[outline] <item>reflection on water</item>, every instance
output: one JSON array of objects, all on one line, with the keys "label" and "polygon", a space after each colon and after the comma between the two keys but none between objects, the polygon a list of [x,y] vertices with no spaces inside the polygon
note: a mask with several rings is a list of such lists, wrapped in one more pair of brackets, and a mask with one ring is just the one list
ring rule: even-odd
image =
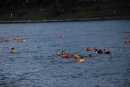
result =
[{"label": "reflection on water", "polygon": [[[1,42],[0,45],[3,48],[0,48],[0,87],[62,87],[60,86],[67,87],[124,87],[130,87],[130,60],[129,58],[130,54],[129,47],[130,49],[130,44],[125,44],[124,41],[130,37],[130,20],[111,20],[107,21],[97,21],[75,22],[66,22],[44,23],[30,23],[8,24],[0,24],[0,36],[13,41],[10,42]],[[78,63],[75,59],[71,58],[72,59],[64,59],[57,55],[54,50],[63,51],[63,50],[71,55],[75,53],[85,57],[86,62],[82,63]],[[97,54],[93,51],[86,51],[87,46],[92,48],[97,47],[102,50],[109,49],[111,53],[110,55],[104,54]],[[14,36],[20,39],[24,39],[27,41],[23,43],[12,40]],[[15,53],[10,53],[12,46],[18,51]],[[88,54],[92,54],[92,58],[87,58]],[[64,35],[64,38],[60,38],[60,35]]]}]

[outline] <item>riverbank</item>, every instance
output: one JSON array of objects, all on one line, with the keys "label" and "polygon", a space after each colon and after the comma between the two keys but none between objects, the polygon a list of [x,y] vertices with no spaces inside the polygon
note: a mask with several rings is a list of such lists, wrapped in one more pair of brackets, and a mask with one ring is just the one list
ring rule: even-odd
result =
[{"label": "riverbank", "polygon": [[0,23],[19,23],[23,22],[24,23],[41,22],[59,22],[66,21],[64,22],[73,21],[79,21],[102,20],[119,19],[130,18],[130,2],[123,1],[120,1],[116,2],[106,2],[88,3],[84,3],[66,4],[65,5],[63,4],[58,6],[52,5],[44,6],[40,6],[22,7],[16,7],[18,8],[12,7],[8,7],[0,8]]},{"label": "riverbank", "polygon": [[0,20],[0,24],[5,23],[39,23],[52,22],[70,22],[83,21],[90,21],[103,20],[119,20],[126,19],[130,19],[130,16],[123,17],[119,17],[113,16],[115,17],[106,17],[92,18],[87,18],[73,19],[66,19],[60,20],[56,19],[50,20],[27,20],[15,21],[17,20],[8,21]]}]

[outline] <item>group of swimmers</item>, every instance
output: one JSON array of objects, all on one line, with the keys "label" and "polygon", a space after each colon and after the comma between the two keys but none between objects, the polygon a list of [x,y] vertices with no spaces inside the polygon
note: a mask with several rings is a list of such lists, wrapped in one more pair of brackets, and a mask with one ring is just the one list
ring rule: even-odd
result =
[{"label": "group of swimmers", "polygon": [[[108,49],[104,49],[104,53],[101,48],[100,50],[99,48],[99,51],[97,47],[94,48],[96,54],[102,54],[102,53],[106,54],[110,54],[110,51]],[[88,46],[87,51],[92,51],[94,49],[90,47],[89,48]]]},{"label": "group of swimmers", "polygon": [[62,52],[54,51],[63,58],[69,58],[74,57],[77,61],[78,62],[85,62],[85,60],[82,55],[81,57],[77,54],[73,54],[73,56],[71,56],[68,54],[66,54],[63,50]]},{"label": "group of swimmers", "polygon": [[97,47],[93,48],[95,49],[95,53],[98,54],[102,54],[102,53],[106,54],[110,54],[110,51],[108,49],[104,49],[104,53],[100,48],[99,51]]},{"label": "group of swimmers", "polygon": [[25,42],[27,41],[23,39],[13,38],[13,40],[17,40],[19,42]]},{"label": "group of swimmers", "polygon": [[[14,38],[11,40],[5,39],[7,38],[2,37],[1,39],[0,37],[0,42],[12,42],[10,41],[15,40],[19,42],[26,42],[26,40],[22,39]],[[11,50],[12,53],[15,53],[16,51],[15,47],[14,49],[13,47]],[[1,46],[0,46],[1,49],[3,47]]]},{"label": "group of swimmers", "polygon": [[11,40],[5,39],[7,38],[2,37],[1,39],[0,37],[0,41],[3,42],[12,42],[10,41],[15,40],[19,42],[26,42],[26,40],[22,39],[14,38]]},{"label": "group of swimmers", "polygon": [[[78,61],[76,62],[85,62],[85,60],[83,56],[79,56],[78,54],[73,54],[73,56],[71,56],[65,53],[64,51],[60,52],[57,51],[55,52],[63,58],[71,58],[72,57]],[[104,54],[102,53],[106,54],[110,54],[110,51],[108,49],[104,49],[104,50],[103,52],[100,48],[99,51],[97,47],[95,47],[94,50],[96,54]],[[89,48],[88,46],[87,51],[92,51],[94,49],[90,47]],[[92,58],[92,54],[90,54],[86,57],[91,58]]]}]

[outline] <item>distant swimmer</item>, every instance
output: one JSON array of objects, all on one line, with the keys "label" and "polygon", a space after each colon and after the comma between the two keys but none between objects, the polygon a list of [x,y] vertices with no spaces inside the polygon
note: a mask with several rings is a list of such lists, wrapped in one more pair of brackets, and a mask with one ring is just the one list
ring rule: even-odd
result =
[{"label": "distant swimmer", "polygon": [[71,58],[71,56],[70,55],[65,53],[64,51],[60,52],[59,52],[55,50],[55,52],[63,58]]},{"label": "distant swimmer", "polygon": [[77,58],[77,62],[82,62],[80,63],[85,62],[85,60],[82,55],[78,60]]},{"label": "distant swimmer", "polygon": [[110,51],[108,49],[104,49],[104,54],[110,54]]},{"label": "distant swimmer", "polygon": [[98,54],[98,48],[96,46],[94,49],[96,54]]},{"label": "distant swimmer", "polygon": [[94,50],[95,48],[95,53],[98,54],[100,54],[104,52],[100,49],[98,50],[95,46]]},{"label": "distant swimmer", "polygon": [[99,54],[103,53],[103,52],[100,48],[98,51]]},{"label": "distant swimmer", "polygon": [[130,42],[129,40],[125,40],[125,42],[123,42],[129,44]]},{"label": "distant swimmer", "polygon": [[16,52],[15,48],[12,48],[11,52],[13,53]]},{"label": "distant swimmer", "polygon": [[64,57],[66,56],[66,54],[63,50],[61,56]]},{"label": "distant swimmer", "polygon": [[88,58],[92,58],[92,55],[90,54],[89,53]]},{"label": "distant swimmer", "polygon": [[0,40],[1,43],[3,41],[1,37]]},{"label": "distant swimmer", "polygon": [[71,56],[67,54],[63,51],[62,50],[62,55],[61,53],[62,58],[71,58]]},{"label": "distant swimmer", "polygon": [[0,41],[4,41],[5,39],[3,36],[1,39],[0,37]]},{"label": "distant swimmer", "polygon": [[18,38],[13,38],[13,40],[18,40]]},{"label": "distant swimmer", "polygon": [[26,40],[22,39],[20,40],[17,41],[19,42],[26,42]]}]

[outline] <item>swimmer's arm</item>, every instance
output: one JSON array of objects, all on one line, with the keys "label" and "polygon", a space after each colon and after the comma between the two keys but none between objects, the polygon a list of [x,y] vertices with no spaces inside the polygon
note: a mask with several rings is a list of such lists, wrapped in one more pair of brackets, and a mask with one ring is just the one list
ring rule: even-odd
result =
[{"label": "swimmer's arm", "polygon": [[55,50],[55,51],[57,54],[62,56],[62,53]]}]

